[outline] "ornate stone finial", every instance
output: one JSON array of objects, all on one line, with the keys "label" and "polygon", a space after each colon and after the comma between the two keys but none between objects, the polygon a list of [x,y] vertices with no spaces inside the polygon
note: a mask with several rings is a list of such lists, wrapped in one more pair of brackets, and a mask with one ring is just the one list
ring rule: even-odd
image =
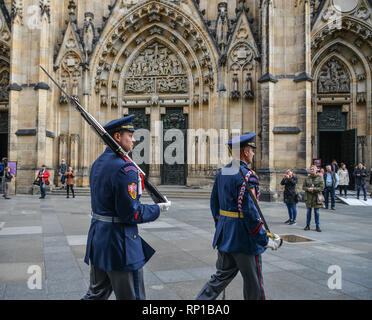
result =
[{"label": "ornate stone finial", "polygon": [[50,22],[50,0],[40,0],[39,3],[40,10],[41,16],[42,17],[46,14],[49,24]]},{"label": "ornate stone finial", "polygon": [[11,19],[13,23],[23,24],[23,0],[14,0],[12,1],[11,12]]},{"label": "ornate stone finial", "polygon": [[69,13],[70,17],[74,17],[76,13],[75,11],[77,6],[76,5],[75,1],[74,0],[70,0],[69,3],[68,7],[69,11]]},{"label": "ornate stone finial", "polygon": [[238,9],[240,9],[240,10],[245,8],[246,2],[246,0],[239,0],[238,3]]}]

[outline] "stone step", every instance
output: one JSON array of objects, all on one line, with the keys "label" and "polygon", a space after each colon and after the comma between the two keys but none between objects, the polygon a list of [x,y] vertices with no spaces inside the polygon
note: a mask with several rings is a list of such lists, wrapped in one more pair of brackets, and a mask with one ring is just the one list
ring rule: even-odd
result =
[{"label": "stone step", "polygon": [[[158,186],[157,189],[169,199],[174,198],[190,198],[205,199],[209,199],[211,192],[211,188],[196,188],[180,186]],[[74,190],[76,196],[90,196],[90,189],[86,187],[75,187]],[[51,194],[54,195],[66,196],[66,190],[57,188],[50,191]],[[147,198],[150,196],[145,191],[141,197]]]}]

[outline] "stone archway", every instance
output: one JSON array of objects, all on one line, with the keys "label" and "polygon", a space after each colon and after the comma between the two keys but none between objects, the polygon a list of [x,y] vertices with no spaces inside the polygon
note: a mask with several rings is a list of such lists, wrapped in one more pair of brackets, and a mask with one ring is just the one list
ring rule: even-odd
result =
[{"label": "stone archway", "polygon": [[[370,166],[372,161],[371,155],[371,149],[372,137],[371,133],[372,117],[372,70],[371,66],[372,58],[371,54],[372,46],[372,28],[367,24],[358,15],[358,20],[354,17],[342,17],[338,28],[332,28],[326,25],[319,29],[313,37],[312,42],[312,65],[313,75],[315,80],[313,88],[313,103],[312,114],[313,128],[312,132],[313,140],[313,157],[316,157],[318,148],[317,139],[317,116],[323,109],[323,105],[333,106],[340,105],[343,113],[347,115],[347,130],[357,129],[358,141],[368,141],[369,143],[358,144],[356,154],[359,154],[359,160]],[[340,92],[331,87],[327,88],[323,88],[324,92],[319,92],[319,82],[324,75],[321,71],[325,63],[331,60],[335,56],[341,63],[350,77],[350,92]],[[338,81],[341,80],[338,73]]]},{"label": "stone archway", "polygon": [[[202,120],[208,121],[208,126],[213,123],[212,101],[211,97],[216,91],[218,53],[208,33],[200,28],[201,21],[196,22],[194,17],[181,10],[175,1],[144,1],[130,7],[121,7],[120,2],[116,3],[120,10],[113,10],[112,15],[101,35],[100,39],[90,59],[89,66],[91,74],[93,94],[90,100],[92,111],[101,123],[105,123],[115,118],[129,113],[133,108],[137,108],[140,114],[149,116],[151,124],[151,135],[155,135],[155,121],[161,121],[163,116],[172,108],[181,108],[183,114],[187,115],[189,128],[199,128],[203,126]],[[155,183],[160,183],[161,179],[160,164],[150,165],[150,175]],[[160,156],[156,153],[158,142],[155,137],[151,137],[151,144],[154,150],[151,151],[151,158],[156,159]],[[102,150],[99,144],[95,153],[97,154]]]}]

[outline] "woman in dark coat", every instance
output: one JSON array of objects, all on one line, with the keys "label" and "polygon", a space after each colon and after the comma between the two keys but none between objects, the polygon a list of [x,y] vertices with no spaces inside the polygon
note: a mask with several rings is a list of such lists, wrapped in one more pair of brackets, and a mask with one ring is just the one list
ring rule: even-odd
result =
[{"label": "woman in dark coat", "polygon": [[297,178],[293,175],[293,171],[290,169],[288,169],[281,182],[282,183],[280,184],[285,186],[284,195],[284,201],[286,204],[288,209],[289,219],[284,223],[291,225],[292,225],[296,224],[297,210],[296,205],[297,201],[296,190]]}]

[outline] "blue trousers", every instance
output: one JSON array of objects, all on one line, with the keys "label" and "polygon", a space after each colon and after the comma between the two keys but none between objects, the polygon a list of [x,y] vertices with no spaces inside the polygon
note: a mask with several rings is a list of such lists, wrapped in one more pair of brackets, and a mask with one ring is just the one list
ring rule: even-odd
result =
[{"label": "blue trousers", "polygon": [[46,194],[46,186],[41,180],[40,187],[41,197],[44,198],[45,198]]},{"label": "blue trousers", "polygon": [[332,187],[327,187],[324,189],[325,207],[328,208],[329,202],[329,193],[331,196],[331,208],[335,208],[335,189]]},{"label": "blue trousers", "polygon": [[309,208],[308,206],[307,210],[307,214],[306,225],[310,226],[311,220],[311,215],[312,209],[314,209],[315,223],[318,228],[319,226],[319,208]]},{"label": "blue trousers", "polygon": [[367,194],[366,185],[365,183],[361,185],[358,185],[357,183],[357,197],[359,198],[360,194],[360,190],[362,187],[363,191],[364,198],[367,198]]},{"label": "blue trousers", "polygon": [[295,221],[297,216],[297,214],[296,203],[286,203],[287,209],[288,207],[288,212],[290,220],[291,220]]}]

